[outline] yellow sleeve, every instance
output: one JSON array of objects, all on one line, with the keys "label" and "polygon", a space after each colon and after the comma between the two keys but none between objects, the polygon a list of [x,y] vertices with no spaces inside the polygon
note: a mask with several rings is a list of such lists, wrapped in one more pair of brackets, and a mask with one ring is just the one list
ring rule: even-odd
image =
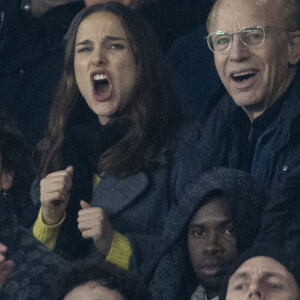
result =
[{"label": "yellow sleeve", "polygon": [[106,255],[106,260],[114,264],[123,269],[128,270],[129,266],[129,260],[132,253],[131,247],[129,242],[127,238],[121,234],[115,231],[112,244],[109,252],[107,256]]},{"label": "yellow sleeve", "polygon": [[49,226],[44,223],[42,219],[42,214],[41,207],[40,209],[37,220],[36,221],[33,228],[33,233],[34,237],[46,246],[49,250],[53,250],[54,246],[55,247],[60,228],[65,219],[65,217],[57,224]]}]

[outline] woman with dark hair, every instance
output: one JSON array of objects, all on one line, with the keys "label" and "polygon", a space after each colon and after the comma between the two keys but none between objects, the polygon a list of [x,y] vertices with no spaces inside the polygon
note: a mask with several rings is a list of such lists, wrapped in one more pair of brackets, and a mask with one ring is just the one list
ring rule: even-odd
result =
[{"label": "woman with dark hair", "polygon": [[[68,32],[64,68],[58,91],[51,109],[47,135],[44,141],[40,172],[40,193],[41,209],[33,230],[35,237],[64,257],[71,260],[86,255],[94,248],[121,267],[128,268],[129,256],[132,264],[144,257],[144,251],[150,251],[161,233],[165,219],[172,203],[179,199],[182,188],[189,175],[194,169],[198,155],[190,143],[193,139],[182,126],[182,117],[171,89],[164,61],[151,30],[136,12],[118,3],[107,3],[88,7],[81,11],[74,20]],[[39,202],[39,190],[33,189],[35,200]]]}]

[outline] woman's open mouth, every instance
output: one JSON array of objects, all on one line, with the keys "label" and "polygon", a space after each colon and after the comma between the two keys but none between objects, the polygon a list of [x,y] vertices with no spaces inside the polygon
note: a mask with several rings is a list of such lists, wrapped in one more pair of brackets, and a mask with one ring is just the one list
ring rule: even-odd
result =
[{"label": "woman's open mouth", "polygon": [[111,96],[112,90],[112,85],[111,85],[109,77],[105,74],[101,73],[94,73],[93,75],[92,73],[92,78],[93,94],[93,98],[97,101],[106,101]]}]

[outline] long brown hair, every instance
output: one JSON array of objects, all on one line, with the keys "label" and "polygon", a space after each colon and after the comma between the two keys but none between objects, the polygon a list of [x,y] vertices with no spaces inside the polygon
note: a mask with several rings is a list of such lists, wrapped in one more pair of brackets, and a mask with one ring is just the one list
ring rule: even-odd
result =
[{"label": "long brown hair", "polygon": [[116,113],[111,121],[129,124],[129,129],[125,136],[118,143],[111,147],[99,158],[99,172],[106,172],[118,176],[124,176],[135,173],[145,167],[149,161],[155,157],[164,144],[181,123],[182,119],[178,104],[172,90],[164,57],[157,44],[156,39],[149,25],[141,18],[137,12],[118,3],[106,3],[87,7],[78,14],[73,21],[66,36],[67,40],[63,73],[50,113],[48,128],[46,139],[48,147],[43,154],[40,172],[42,178],[49,173],[60,169],[61,161],[61,150],[64,140],[64,135],[75,102],[80,101],[79,92],[74,73],[74,47],[78,28],[82,21],[91,14],[98,12],[110,12],[119,18],[124,28],[135,60],[137,71],[137,85],[132,97],[124,109]]}]

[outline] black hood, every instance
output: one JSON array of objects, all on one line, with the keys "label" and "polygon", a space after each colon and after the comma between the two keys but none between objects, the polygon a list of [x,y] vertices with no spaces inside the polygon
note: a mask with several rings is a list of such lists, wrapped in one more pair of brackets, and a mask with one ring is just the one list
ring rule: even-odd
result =
[{"label": "black hood", "polygon": [[165,224],[163,249],[171,246],[180,236],[183,230],[196,212],[205,202],[207,196],[214,192],[222,192],[227,198],[232,212],[232,216],[236,234],[238,254],[242,252],[252,244],[260,227],[262,214],[264,208],[267,202],[268,197],[264,191],[254,180],[249,173],[239,170],[223,168],[214,168],[203,175],[196,178],[187,186],[185,194],[179,202],[178,206],[170,211],[169,217]]}]

